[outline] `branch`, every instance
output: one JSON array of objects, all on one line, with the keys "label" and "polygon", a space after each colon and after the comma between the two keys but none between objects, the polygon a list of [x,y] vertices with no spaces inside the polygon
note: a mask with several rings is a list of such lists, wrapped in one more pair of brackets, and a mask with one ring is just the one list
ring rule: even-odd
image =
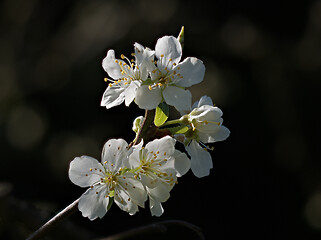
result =
[{"label": "branch", "polygon": [[136,228],[105,238],[99,239],[100,240],[121,240],[130,239],[144,234],[153,233],[164,233],[168,231],[168,225],[179,225],[183,227],[187,228],[191,230],[197,235],[200,240],[204,240],[205,238],[200,228],[197,226],[188,222],[180,220],[168,220],[164,221],[148,225]]},{"label": "branch", "polygon": [[141,140],[144,139],[144,143],[146,143],[146,137],[148,137],[148,132],[153,128],[155,128],[155,126],[153,123],[153,122],[155,115],[155,109],[153,110],[145,110],[145,114],[143,122],[140,130],[139,131],[137,136],[134,142],[130,143],[129,148],[136,144],[140,143]]},{"label": "branch", "polygon": [[27,240],[35,240],[40,238],[44,235],[51,229],[67,217],[68,217],[74,213],[78,208],[77,209],[78,206],[79,198],[76,200],[52,218],[26,239]]}]

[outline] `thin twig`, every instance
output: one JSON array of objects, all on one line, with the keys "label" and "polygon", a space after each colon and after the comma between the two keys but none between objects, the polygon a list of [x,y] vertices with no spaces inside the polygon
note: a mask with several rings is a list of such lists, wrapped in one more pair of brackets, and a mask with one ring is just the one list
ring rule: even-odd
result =
[{"label": "thin twig", "polygon": [[67,217],[74,213],[77,209],[79,200],[79,198],[76,200],[64,209],[57,214],[47,222],[31,235],[25,240],[35,240],[40,238],[44,235],[52,228]]},{"label": "thin twig", "polygon": [[136,228],[105,238],[98,239],[101,240],[121,240],[130,239],[144,234],[153,233],[164,233],[168,231],[168,225],[179,225],[183,227],[185,227],[191,230],[197,235],[200,240],[204,240],[205,238],[200,228],[197,226],[188,222],[180,220],[166,220],[164,221]]}]

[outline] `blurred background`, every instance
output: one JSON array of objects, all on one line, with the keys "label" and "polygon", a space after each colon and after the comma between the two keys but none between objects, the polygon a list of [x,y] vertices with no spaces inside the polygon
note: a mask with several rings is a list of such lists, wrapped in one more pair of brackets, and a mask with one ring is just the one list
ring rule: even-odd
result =
[{"label": "blurred background", "polygon": [[[90,239],[109,236],[131,228],[164,220],[177,219],[187,221],[200,227],[208,239],[233,239],[241,237],[248,239],[321,239],[321,211],[320,104],[321,56],[321,1],[275,1],[233,0],[197,1],[169,0],[155,1],[102,0],[80,1],[1,0],[0,5],[0,222],[0,239],[24,239],[58,211],[79,197],[85,190],[72,184],[68,178],[69,163],[75,156],[88,155],[99,159],[103,143],[110,138],[123,138],[129,142],[135,138],[131,129],[134,118],[145,113],[134,104],[127,108],[120,106],[107,110],[99,105],[107,84],[102,80],[107,76],[100,65],[108,49],[114,49],[118,58],[122,53],[129,57],[135,42],[154,49],[157,39],[165,35],[178,35],[181,26],[185,26],[185,42],[183,57],[193,56],[202,59],[207,69],[203,83],[190,88],[194,101],[205,95],[211,96],[214,103],[224,111],[224,125],[231,129],[231,135],[226,141],[214,144],[213,158],[214,168],[208,177],[197,179],[189,172],[172,191],[170,199],[164,204],[165,212],[161,217],[151,217],[148,208],[142,209],[134,216],[130,216],[114,205],[103,219],[92,221],[84,218],[77,212],[48,235],[46,239]],[[166,235],[152,236],[147,239],[177,239],[181,237],[196,239],[191,231],[179,228]]]}]

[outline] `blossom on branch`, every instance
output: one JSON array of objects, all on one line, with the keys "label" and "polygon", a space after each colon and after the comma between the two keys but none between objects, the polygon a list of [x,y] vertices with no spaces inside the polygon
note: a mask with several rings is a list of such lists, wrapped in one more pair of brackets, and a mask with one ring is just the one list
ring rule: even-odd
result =
[{"label": "blossom on branch", "polygon": [[186,155],[175,149],[175,140],[171,137],[167,136],[160,139],[156,139],[148,143],[143,148],[143,142],[135,146],[134,147],[133,152],[129,157],[129,165],[134,170],[136,178],[141,180],[142,184],[145,186],[149,199],[150,208],[152,215],[159,216],[164,212],[161,203],[167,201],[170,195],[169,193],[177,181],[177,177],[184,175],[190,168],[190,161]]},{"label": "blossom on branch", "polygon": [[225,140],[229,136],[230,132],[225,126],[222,126],[223,121],[222,117],[223,113],[219,108],[214,106],[211,98],[207,96],[203,96],[199,101],[195,102],[191,108],[191,111],[179,119],[191,128],[184,134],[184,141],[185,147],[188,153],[191,157],[191,169],[195,176],[199,177],[203,177],[209,175],[210,170],[213,166],[212,159],[210,154],[208,151],[208,147],[204,144],[208,143],[212,143]]},{"label": "blossom on branch", "polygon": [[135,59],[130,60],[122,54],[121,57],[122,60],[115,58],[115,54],[114,50],[108,50],[107,55],[103,60],[102,65],[104,69],[112,79],[105,78],[105,80],[110,82],[106,90],[103,95],[101,102],[101,106],[104,106],[108,109],[115,106],[119,105],[125,101],[125,105],[129,106],[136,96],[136,92],[137,88],[141,85],[142,81],[146,80],[148,76],[148,72],[150,63],[153,58],[154,52],[149,49],[145,48],[136,42],[134,45],[135,53],[131,54]]},{"label": "blossom on branch", "polygon": [[132,215],[138,211],[138,206],[144,207],[144,203],[147,198],[146,191],[141,182],[135,178],[134,174],[128,171],[124,171],[128,163],[128,144],[123,139],[111,139],[105,143],[102,153],[101,163],[89,156],[76,157],[70,164],[69,175],[70,180],[75,184],[81,187],[90,187],[80,198],[78,207],[84,217],[88,217],[91,221],[97,218],[97,217],[102,218],[107,212],[113,201],[123,210]]},{"label": "blossom on branch", "polygon": [[157,40],[155,48],[155,55],[157,59],[154,63],[150,72],[150,79],[142,83],[137,90],[135,100],[136,104],[143,109],[154,109],[164,100],[167,104],[182,110],[187,110],[191,104],[191,100],[192,96],[189,90],[184,89],[200,82],[204,79],[205,67],[202,61],[194,57],[187,57],[184,61],[180,62],[182,55],[182,48],[178,39],[172,36],[165,36]]}]

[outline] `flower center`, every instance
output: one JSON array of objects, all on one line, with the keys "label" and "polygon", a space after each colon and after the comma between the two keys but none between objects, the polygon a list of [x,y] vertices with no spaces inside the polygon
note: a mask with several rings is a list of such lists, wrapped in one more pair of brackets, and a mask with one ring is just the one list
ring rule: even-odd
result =
[{"label": "flower center", "polygon": [[180,68],[181,67],[176,67],[177,64],[170,58],[166,63],[165,60],[163,53],[162,55],[161,53],[159,61],[154,63],[157,64],[157,68],[156,68],[151,72],[154,76],[154,83],[148,86],[149,90],[150,90],[154,89],[158,87],[163,88],[170,84],[174,84],[177,79],[183,78],[179,72]]},{"label": "flower center", "polygon": [[[120,84],[127,85],[131,83],[131,81],[135,80],[139,80],[141,79],[141,75],[139,69],[139,68],[136,63],[135,65],[135,60],[133,59],[130,60],[122,54],[121,53],[121,58],[126,60],[127,62],[115,59],[115,63],[119,64],[120,70],[121,75],[125,76],[117,80],[107,79],[109,78],[104,78],[104,80],[105,82],[110,81],[109,86],[110,87]],[[134,53],[132,53],[132,56],[134,56]]]}]

